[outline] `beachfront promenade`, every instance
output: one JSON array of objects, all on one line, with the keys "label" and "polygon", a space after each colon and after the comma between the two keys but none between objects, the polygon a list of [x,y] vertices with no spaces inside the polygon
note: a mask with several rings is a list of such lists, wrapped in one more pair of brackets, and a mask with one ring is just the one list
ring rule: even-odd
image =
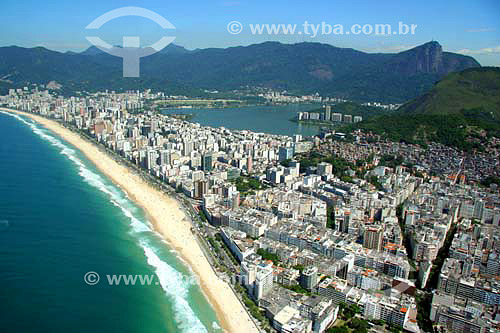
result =
[{"label": "beachfront promenade", "polygon": [[143,208],[156,229],[187,263],[199,279],[201,288],[215,309],[222,327],[230,332],[254,332],[258,329],[232,288],[224,281],[212,267],[214,261],[198,233],[197,227],[192,220],[194,216],[186,206],[182,205],[169,188],[155,180],[153,177],[136,167],[132,168],[130,164],[120,157],[106,149],[87,136],[83,136],[82,131],[76,132],[51,119],[47,119],[41,116],[9,109],[1,109],[5,111],[17,113],[30,118],[58,135],[81,151],[97,168],[125,191],[130,198]]}]

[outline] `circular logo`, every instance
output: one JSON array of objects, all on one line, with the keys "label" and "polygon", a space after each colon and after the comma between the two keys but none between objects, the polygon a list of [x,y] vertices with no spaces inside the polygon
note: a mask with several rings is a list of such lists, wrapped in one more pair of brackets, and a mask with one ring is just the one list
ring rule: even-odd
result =
[{"label": "circular logo", "polygon": [[227,29],[230,34],[237,34],[241,33],[243,29],[243,25],[238,21],[232,21],[228,23],[227,28]]},{"label": "circular logo", "polygon": [[91,271],[88,271],[84,276],[84,281],[89,285],[95,285],[99,282],[100,278],[99,274],[95,272]]}]

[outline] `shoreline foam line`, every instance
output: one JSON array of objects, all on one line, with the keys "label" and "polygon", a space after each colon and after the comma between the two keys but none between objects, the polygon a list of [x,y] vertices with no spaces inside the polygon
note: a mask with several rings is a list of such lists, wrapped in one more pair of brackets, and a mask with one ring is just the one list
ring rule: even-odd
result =
[{"label": "shoreline foam line", "polygon": [[[182,274],[160,259],[154,251],[148,241],[140,238],[140,233],[146,232],[152,235],[159,235],[153,230],[151,230],[149,221],[142,222],[134,214],[130,208],[125,207],[129,202],[129,198],[125,199],[126,195],[125,192],[118,192],[115,185],[110,185],[106,184],[102,176],[88,169],[83,161],[75,155],[76,151],[50,134],[45,133],[47,130],[39,128],[35,123],[28,122],[19,116],[14,114],[7,114],[10,116],[15,117],[30,127],[34,133],[44,140],[49,142],[53,146],[59,149],[60,154],[65,155],[79,170],[79,174],[86,183],[107,195],[110,202],[122,211],[123,215],[129,219],[130,232],[134,237],[138,244],[143,250],[147,263],[153,268],[159,280],[164,292],[173,304],[175,320],[182,332],[191,332],[202,333],[208,331],[203,325],[187,302],[189,286],[184,283]],[[172,286],[177,286],[177,293],[172,290]]]},{"label": "shoreline foam line", "polygon": [[241,303],[230,287],[216,275],[202,251],[195,237],[191,232],[191,225],[182,209],[174,198],[165,195],[142,180],[140,176],[130,169],[118,163],[107,154],[99,149],[96,144],[88,142],[75,133],[53,121],[34,114],[3,108],[1,110],[26,116],[33,120],[65,140],[79,150],[105,175],[117,185],[139,206],[143,208],[154,227],[162,236],[179,254],[186,262],[199,279],[201,289],[214,308],[222,328],[230,332],[257,332],[258,330]]}]

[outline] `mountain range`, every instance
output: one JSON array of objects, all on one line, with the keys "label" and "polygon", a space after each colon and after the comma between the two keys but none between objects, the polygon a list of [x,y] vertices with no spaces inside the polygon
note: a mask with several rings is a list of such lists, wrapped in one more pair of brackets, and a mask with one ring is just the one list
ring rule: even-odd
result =
[{"label": "mountain range", "polygon": [[488,144],[491,137],[500,137],[500,68],[496,67],[469,68],[460,72],[450,73],[437,83],[426,93],[406,103],[394,112],[373,117],[345,129],[350,131],[354,128],[359,128],[376,133],[395,141],[401,141],[417,143],[437,142],[467,150],[477,149],[481,150]]},{"label": "mountain range", "polygon": [[326,44],[311,43],[284,44],[277,42],[268,42],[246,46],[189,50],[177,45],[172,44],[156,54],[141,59],[141,78],[122,78],[122,59],[108,54],[92,46],[81,53],[69,52],[63,53],[49,50],[42,47],[24,48],[13,46],[0,48],[0,88],[16,87],[31,83],[45,84],[53,80],[62,85],[62,91],[71,93],[80,90],[92,91],[107,89],[120,90],[152,88],[173,94],[182,93],[191,95],[201,94],[204,89],[227,91],[248,87],[265,87],[297,94],[319,93],[323,95],[348,99],[361,102],[370,101],[401,103],[427,92],[434,83],[449,73],[481,65],[471,57],[443,51],[440,43],[432,41],[400,53],[367,53],[348,48],[341,48]]},{"label": "mountain range", "polygon": [[457,114],[467,110],[479,110],[488,114],[500,122],[500,68],[496,67],[483,67],[481,68],[474,68],[452,73],[448,75],[440,81],[436,83],[430,91],[403,105],[398,111],[402,113],[411,114]]}]

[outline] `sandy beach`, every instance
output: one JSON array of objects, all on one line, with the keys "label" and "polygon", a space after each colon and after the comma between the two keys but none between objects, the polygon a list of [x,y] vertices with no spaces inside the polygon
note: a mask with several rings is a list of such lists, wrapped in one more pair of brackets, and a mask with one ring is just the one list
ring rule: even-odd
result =
[{"label": "sandy beach", "polygon": [[222,328],[229,332],[257,332],[255,325],[227,283],[217,277],[190,230],[191,224],[177,201],[152,187],[144,181],[136,174],[128,168],[116,162],[106,153],[100,150],[98,146],[85,140],[75,133],[53,121],[34,114],[26,113],[8,109],[0,108],[0,110],[16,113],[29,117],[65,140],[81,151],[97,168],[114,182],[127,192],[128,196],[144,209],[157,231],[161,234],[171,247],[175,249],[198,277],[203,291],[213,306]]}]

